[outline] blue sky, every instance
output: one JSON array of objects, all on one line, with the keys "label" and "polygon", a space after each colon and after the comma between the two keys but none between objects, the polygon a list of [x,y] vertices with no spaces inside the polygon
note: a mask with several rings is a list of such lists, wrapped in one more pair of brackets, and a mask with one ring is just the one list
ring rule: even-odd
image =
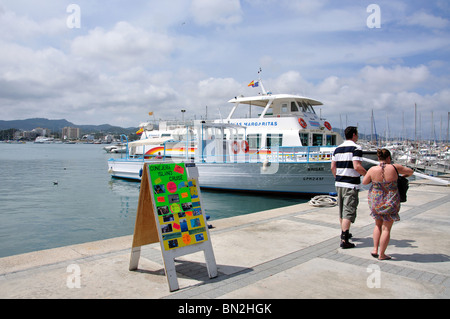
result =
[{"label": "blue sky", "polygon": [[[208,117],[224,116],[230,108],[227,101],[238,94],[251,95],[259,93],[257,88],[248,88],[247,84],[256,78],[260,67],[265,87],[275,93],[297,93],[317,99],[325,104],[319,110],[334,126],[359,125],[361,131],[370,133],[370,113],[374,110],[377,132],[384,134],[388,126],[390,135],[399,136],[403,128],[410,137],[414,134],[414,104],[417,103],[420,135],[424,138],[446,136],[447,114],[450,110],[450,1],[409,1],[253,0],[89,1],[60,1],[0,0],[0,119],[5,120],[44,117],[55,119],[64,118],[77,124],[112,124],[126,127],[135,126],[148,119],[148,112],[153,111],[156,117],[166,119],[181,118],[181,109],[187,109],[185,117],[201,119],[208,105]],[[69,28],[67,20],[75,12],[66,10],[73,2],[80,10],[80,28]],[[376,12],[366,10],[373,3],[380,9],[380,28],[369,28],[367,20]]]}]

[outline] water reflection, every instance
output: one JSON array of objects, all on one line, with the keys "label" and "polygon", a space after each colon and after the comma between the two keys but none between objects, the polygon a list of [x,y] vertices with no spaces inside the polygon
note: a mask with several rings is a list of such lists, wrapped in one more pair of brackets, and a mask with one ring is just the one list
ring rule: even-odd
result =
[{"label": "water reflection", "polygon": [[139,197],[140,187],[140,183],[123,180],[115,179],[111,179],[108,184],[109,188],[112,192],[118,198],[120,207],[119,208],[119,218],[124,219],[130,218],[131,216],[135,216],[137,209]]}]

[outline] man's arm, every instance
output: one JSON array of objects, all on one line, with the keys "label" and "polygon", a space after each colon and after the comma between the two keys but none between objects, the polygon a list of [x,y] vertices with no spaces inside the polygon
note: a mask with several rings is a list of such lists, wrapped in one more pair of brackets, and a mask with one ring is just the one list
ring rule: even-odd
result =
[{"label": "man's arm", "polygon": [[353,166],[354,168],[360,175],[365,176],[367,172],[363,166],[362,167],[362,162],[360,161],[353,160]]},{"label": "man's arm", "polygon": [[336,178],[336,163],[337,162],[333,161],[331,163],[331,170],[334,177]]}]

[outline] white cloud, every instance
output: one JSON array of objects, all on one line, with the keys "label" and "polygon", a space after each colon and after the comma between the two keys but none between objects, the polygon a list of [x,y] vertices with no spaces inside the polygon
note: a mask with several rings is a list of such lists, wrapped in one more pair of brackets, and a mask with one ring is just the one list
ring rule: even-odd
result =
[{"label": "white cloud", "polygon": [[63,16],[56,18],[51,18],[40,21],[36,21],[27,16],[21,16],[12,11],[2,8],[0,3],[0,39],[12,41],[22,41],[26,40],[29,41],[33,39],[33,37],[39,37],[43,36],[48,37],[61,35],[67,32],[66,22]]},{"label": "white cloud", "polygon": [[242,17],[243,13],[241,9],[240,0],[193,0],[190,11],[193,17],[195,22],[200,25],[205,25],[205,26],[213,24],[226,25],[231,25],[236,24],[242,21]]},{"label": "white cloud", "polygon": [[210,117],[218,117],[218,108],[225,117],[228,108],[227,101],[238,94],[251,95],[259,93],[259,89],[248,88],[247,84],[256,78],[256,70],[262,66],[265,88],[275,93],[296,93],[324,101],[323,115],[334,120],[334,126],[338,126],[339,115],[348,114],[349,121],[363,123],[374,109],[383,118],[388,111],[409,111],[416,102],[426,113],[433,107],[442,112],[448,110],[450,77],[448,21],[433,3],[419,9],[404,0],[381,2],[382,26],[377,30],[366,28],[367,5],[351,1],[337,2],[326,0],[315,1],[299,0],[206,0],[142,1],[132,5],[119,2],[78,1],[81,8],[81,29],[70,29],[66,27],[67,5],[54,0],[42,4],[30,1],[3,0],[0,12],[0,119],[11,119],[41,116],[52,118],[64,118],[78,124],[98,124],[107,123],[124,126],[133,126],[145,119],[149,111],[154,111],[157,118],[181,118],[180,108],[187,109],[186,118],[204,116],[206,104]]},{"label": "white cloud", "polygon": [[323,116],[332,120],[333,126],[339,126],[343,116],[348,125],[359,125],[366,133],[370,132],[370,116],[373,109],[377,123],[379,133],[386,128],[386,117],[390,124],[390,129],[393,134],[400,134],[402,129],[402,116],[406,118],[405,127],[409,133],[413,132],[414,126],[414,105],[418,104],[420,113],[424,113],[422,127],[431,127],[429,116],[430,112],[434,110],[436,119],[445,114],[441,107],[450,103],[450,91],[443,87],[433,94],[420,94],[414,91],[420,89],[431,79],[430,70],[425,66],[421,65],[416,67],[409,67],[395,66],[390,68],[382,67],[363,67],[358,74],[345,78],[331,76],[316,85],[310,85],[311,97],[325,102],[322,108]]},{"label": "white cloud", "polygon": [[318,13],[317,12],[322,9],[327,1],[325,0],[317,0],[313,1],[309,0],[300,0],[294,1],[290,0],[281,1],[290,9],[294,9],[297,13],[306,15]]},{"label": "white cloud", "polygon": [[422,12],[417,12],[415,13],[411,16],[406,18],[404,22],[402,23],[405,25],[413,25],[422,26],[428,28],[435,28],[440,29],[448,27],[450,25],[449,20],[429,14],[425,12],[421,11]]},{"label": "white cloud", "polygon": [[362,69],[360,73],[360,78],[366,89],[366,90],[385,91],[397,92],[406,90],[413,89],[424,83],[429,79],[430,74],[429,69],[425,66],[422,65],[417,67],[407,67],[395,66],[394,68],[376,67],[367,66]]},{"label": "white cloud", "polygon": [[174,44],[172,39],[168,36],[162,33],[158,33],[135,27],[127,22],[121,21],[116,24],[112,30],[107,31],[102,28],[98,27],[92,30],[85,36],[80,36],[74,39],[71,46],[72,54],[84,58],[91,59],[99,63],[106,62],[113,66],[125,67],[142,63],[153,65],[164,62],[174,49]]}]

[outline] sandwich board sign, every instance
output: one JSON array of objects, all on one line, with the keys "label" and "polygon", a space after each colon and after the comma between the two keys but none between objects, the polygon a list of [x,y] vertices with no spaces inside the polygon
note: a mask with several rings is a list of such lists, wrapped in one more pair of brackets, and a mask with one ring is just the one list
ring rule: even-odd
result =
[{"label": "sandwich board sign", "polygon": [[160,243],[163,260],[170,291],[174,291],[179,289],[175,268],[174,258],[200,251],[204,252],[209,278],[217,277],[217,268],[205,215],[201,205],[201,196],[198,183],[198,170],[194,163],[156,163],[154,164],[144,164],[134,233],[130,261],[129,270],[137,270],[142,246],[158,242]]}]

